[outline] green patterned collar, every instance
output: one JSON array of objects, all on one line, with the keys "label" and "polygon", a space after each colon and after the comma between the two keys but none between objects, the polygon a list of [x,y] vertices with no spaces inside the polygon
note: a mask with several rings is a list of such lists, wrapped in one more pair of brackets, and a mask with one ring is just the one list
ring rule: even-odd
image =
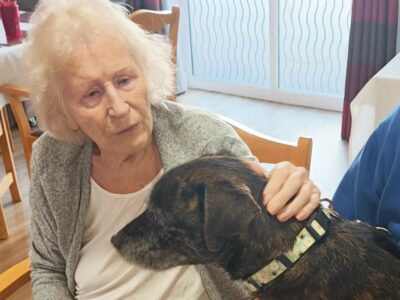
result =
[{"label": "green patterned collar", "polygon": [[306,226],[300,232],[297,236],[292,249],[283,253],[278,257],[274,259],[267,265],[251,276],[245,279],[243,283],[248,290],[252,292],[256,292],[265,285],[276,278],[294,265],[294,264],[314,243],[322,238],[326,233],[330,225],[331,211],[325,208],[320,207],[309,220]]}]

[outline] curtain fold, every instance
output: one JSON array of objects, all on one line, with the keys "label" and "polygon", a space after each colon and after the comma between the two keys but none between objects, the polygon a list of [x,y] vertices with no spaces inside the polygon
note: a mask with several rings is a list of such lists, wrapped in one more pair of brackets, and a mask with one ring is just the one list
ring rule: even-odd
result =
[{"label": "curtain fold", "polygon": [[375,74],[389,61],[395,56],[396,52],[397,22],[398,24],[398,0],[353,0],[347,66],[344,98],[342,120],[342,128],[341,135],[343,139],[348,140],[350,136],[351,124],[351,118],[350,103],[371,77]]}]

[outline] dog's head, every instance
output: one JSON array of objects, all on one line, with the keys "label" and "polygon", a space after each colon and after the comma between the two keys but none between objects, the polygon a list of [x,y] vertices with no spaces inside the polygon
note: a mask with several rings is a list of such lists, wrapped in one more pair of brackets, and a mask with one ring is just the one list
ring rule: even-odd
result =
[{"label": "dog's head", "polygon": [[248,168],[244,162],[237,158],[224,156],[208,156],[186,163],[171,170],[164,175],[154,187],[150,196],[148,208],[144,213],[127,225],[112,238],[112,243],[126,260],[153,269],[164,269],[183,264],[202,264],[212,262],[221,258],[224,248],[229,247],[233,240],[237,240],[247,232],[252,220],[261,213],[261,208],[258,202],[261,198],[265,180]]}]

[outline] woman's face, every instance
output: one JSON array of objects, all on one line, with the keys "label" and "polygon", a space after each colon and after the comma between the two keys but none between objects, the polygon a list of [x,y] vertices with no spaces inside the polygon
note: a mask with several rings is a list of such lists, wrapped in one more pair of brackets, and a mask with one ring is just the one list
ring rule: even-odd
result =
[{"label": "woman's face", "polygon": [[129,53],[124,43],[113,42],[108,39],[100,38],[89,46],[78,49],[73,53],[71,61],[64,74],[63,91],[66,109],[69,115],[69,127],[75,130],[80,129],[96,143],[102,153],[131,155],[145,149],[150,143],[152,132],[152,120],[150,104],[148,100],[145,80],[141,71],[135,61]]}]

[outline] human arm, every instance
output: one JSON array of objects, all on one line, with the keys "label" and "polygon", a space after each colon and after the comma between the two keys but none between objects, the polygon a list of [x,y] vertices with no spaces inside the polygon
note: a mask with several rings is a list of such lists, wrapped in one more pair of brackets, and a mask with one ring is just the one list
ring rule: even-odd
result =
[{"label": "human arm", "polygon": [[41,169],[43,166],[40,161],[39,153],[33,151],[31,167],[30,202],[32,214],[31,221],[31,228],[32,244],[30,253],[31,265],[32,291],[33,299],[74,299],[67,288],[67,281],[65,273],[65,260],[60,251],[58,246],[57,231],[57,226],[53,216],[52,209],[46,198],[41,181]]},{"label": "human arm", "polygon": [[344,176],[333,198],[334,208],[344,217],[348,219],[358,219],[370,223],[371,225],[385,227],[391,231],[395,240],[399,243],[400,239],[400,203],[399,199],[400,189],[399,181],[400,175],[400,109],[396,109],[388,118],[383,121],[373,133]]}]

